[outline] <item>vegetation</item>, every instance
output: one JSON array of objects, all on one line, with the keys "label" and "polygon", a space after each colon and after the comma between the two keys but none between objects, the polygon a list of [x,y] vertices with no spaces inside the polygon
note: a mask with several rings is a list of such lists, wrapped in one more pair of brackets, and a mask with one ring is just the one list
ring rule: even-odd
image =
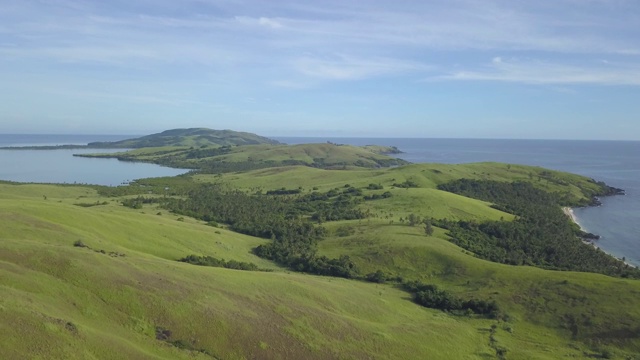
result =
[{"label": "vegetation", "polygon": [[403,288],[413,294],[413,298],[415,302],[425,307],[437,309],[445,311],[466,311],[475,314],[485,315],[491,318],[497,318],[500,314],[499,307],[495,301],[476,300],[474,299],[464,301],[456,297],[447,291],[439,289],[436,285],[426,284],[416,281],[403,283]]},{"label": "vegetation", "polygon": [[[171,178],[146,179],[119,187],[0,184],[0,292],[0,325],[6,329],[0,341],[0,358],[163,358],[168,359],[317,358],[479,358],[539,359],[600,357],[633,358],[640,350],[639,281],[632,279],[638,272],[582,243],[560,207],[593,203],[594,197],[618,192],[584,177],[537,168],[489,163],[457,165],[427,164],[389,168],[333,165],[344,161],[335,154],[349,155],[351,163],[366,150],[332,144],[294,147],[273,145],[144,148],[132,152],[150,162],[164,157],[202,169],[216,156],[221,164],[263,164],[250,171],[189,174]],[[301,161],[305,166],[259,167],[268,162],[282,165],[287,161]]]},{"label": "vegetation", "polygon": [[[233,146],[265,144],[279,144],[278,141],[246,132],[240,132],[229,130],[215,130],[204,128],[190,128],[188,129],[175,129],[136,138],[112,142],[93,142],[86,145],[67,145],[45,146],[9,147],[9,149],[49,150],[66,149],[133,149],[167,147],[188,147],[194,153],[204,157],[207,152],[208,148],[228,147]],[[205,156],[220,155],[214,151]]]},{"label": "vegetation", "polygon": [[483,200],[493,202],[498,209],[515,214],[519,217],[514,221],[491,221],[480,223],[469,221],[457,221],[441,220],[436,222],[437,226],[448,229],[451,241],[485,259],[513,265],[534,265],[552,269],[596,272],[609,275],[640,278],[640,270],[633,268],[593,247],[582,242],[579,238],[579,230],[561,210],[561,205],[573,205],[563,199],[538,189],[526,182],[513,182],[509,183],[496,181],[460,179],[449,183],[438,185],[440,189]]},{"label": "vegetation", "polygon": [[114,142],[95,142],[87,144],[89,148],[135,148],[177,146],[184,146],[204,148],[210,146],[228,146],[266,144],[278,144],[277,141],[246,132],[239,132],[228,130],[214,130],[203,128],[191,128],[189,129],[176,129],[164,131],[160,133],[141,137]]},{"label": "vegetation", "polygon": [[196,186],[188,194],[188,199],[163,198],[163,199],[138,197],[129,201],[135,204],[160,201],[164,207],[176,213],[201,219],[207,222],[224,223],[236,232],[273,240],[268,244],[260,245],[253,251],[257,255],[289,267],[295,270],[309,273],[350,278],[358,274],[354,265],[347,256],[334,259],[316,255],[317,249],[317,242],[327,231],[319,225],[315,225],[305,218],[321,222],[331,220],[358,219],[366,215],[354,207],[358,203],[349,196],[349,191],[338,192],[335,189],[326,193],[315,192],[305,195],[283,197],[282,195],[299,194],[299,191],[292,191],[281,190],[267,193],[268,195],[249,195],[237,190],[225,190],[221,185],[205,185]]},{"label": "vegetation", "polygon": [[370,145],[366,145],[362,147],[374,153],[384,155],[399,154],[403,153],[402,151],[395,146],[390,146]]},{"label": "vegetation", "polygon": [[210,256],[204,256],[190,255],[180,259],[179,261],[195,265],[215,267],[223,267],[223,268],[239,270],[257,271],[258,269],[257,265],[247,262],[241,262],[233,260],[226,261],[223,259],[218,259],[214,257]]},{"label": "vegetation", "polygon": [[344,145],[328,144],[281,145],[270,144],[239,146],[229,146],[213,147],[204,149],[184,146],[146,147],[130,151],[118,153],[94,154],[79,154],[75,156],[88,157],[115,158],[125,161],[149,162],[167,166],[197,170],[200,173],[215,174],[222,173],[239,172],[283,166],[306,166],[325,169],[346,169],[355,167],[366,168],[379,168],[407,164],[406,161],[371,151],[366,148]]}]

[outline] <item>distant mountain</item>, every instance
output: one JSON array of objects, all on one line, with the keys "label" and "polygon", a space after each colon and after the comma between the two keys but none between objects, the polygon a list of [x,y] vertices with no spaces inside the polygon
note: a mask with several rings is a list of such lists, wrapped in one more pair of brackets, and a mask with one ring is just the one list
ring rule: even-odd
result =
[{"label": "distant mountain", "polygon": [[274,140],[251,133],[228,130],[215,130],[204,128],[189,128],[187,129],[173,129],[137,138],[113,142],[93,142],[88,144],[87,147],[92,148],[138,148],[154,147],[175,146],[191,146],[195,147],[210,146],[254,145],[265,144],[279,144],[279,141]]}]

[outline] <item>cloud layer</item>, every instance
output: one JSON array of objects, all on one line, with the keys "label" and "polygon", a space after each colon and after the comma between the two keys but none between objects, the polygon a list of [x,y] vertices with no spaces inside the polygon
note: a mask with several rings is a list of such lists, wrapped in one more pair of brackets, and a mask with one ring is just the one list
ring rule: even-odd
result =
[{"label": "cloud layer", "polygon": [[[219,66],[233,64],[266,66],[272,70],[272,81],[301,81],[305,78],[341,81],[365,79],[392,74],[421,73],[438,68],[443,79],[503,80],[531,82],[542,65],[533,65],[538,61],[551,64],[560,62],[554,69],[561,69],[564,65],[559,58],[576,54],[590,61],[599,57],[619,59],[623,62],[633,62],[640,53],[639,28],[633,25],[633,11],[639,7],[631,1],[594,1],[588,7],[579,2],[565,0],[539,5],[522,1],[459,1],[412,2],[393,4],[386,2],[326,2],[304,5],[294,2],[230,1],[226,2],[184,1],[180,12],[169,2],[110,3],[71,1],[58,2],[25,0],[6,7],[0,14],[0,55],[6,59],[137,66],[190,65]],[[611,84],[613,78],[636,77],[636,71],[626,66],[609,66],[608,76],[594,76],[588,82]],[[497,74],[482,72],[487,60],[497,56],[515,56],[531,58],[528,67],[523,62],[495,64]],[[594,69],[586,63],[573,62],[569,70],[587,73]],[[583,76],[565,76],[563,82],[585,82]]]},{"label": "cloud layer", "polygon": [[[488,95],[490,86],[522,85],[556,92],[558,86],[569,87],[573,95],[588,87],[622,87],[635,89],[640,83],[640,28],[637,23],[640,5],[636,0],[564,0],[539,2],[520,0],[350,1],[325,0],[317,2],[244,0],[137,0],[133,1],[61,0],[0,0],[0,78],[0,95],[13,99],[15,103],[0,112],[0,118],[45,119],[61,118],[73,112],[86,117],[106,118],[91,110],[106,105],[118,116],[148,112],[144,117],[169,120],[181,114],[197,120],[216,116],[248,119],[247,129],[270,119],[333,121],[343,127],[350,112],[351,119],[364,118],[382,123],[382,115],[413,108],[415,113],[405,114],[408,123],[439,117],[468,117],[459,106],[434,96],[445,89],[459,99]],[[161,104],[165,108],[130,108],[123,105],[120,114],[112,104]],[[54,94],[55,99],[42,98],[42,94]],[[73,103],[83,96],[87,103]],[[499,118],[509,118],[508,109]]]}]

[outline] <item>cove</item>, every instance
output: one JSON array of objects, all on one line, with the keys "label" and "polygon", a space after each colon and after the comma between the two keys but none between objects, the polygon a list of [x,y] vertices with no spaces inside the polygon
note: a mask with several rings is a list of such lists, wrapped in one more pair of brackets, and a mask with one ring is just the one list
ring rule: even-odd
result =
[{"label": "cove", "polygon": [[88,153],[122,152],[127,149],[109,149],[105,150],[97,149],[77,149],[73,150],[0,150],[0,180],[29,183],[49,183],[88,184],[114,186],[125,184],[136,179],[154,177],[175,176],[188,172],[189,170],[164,167],[154,164],[125,162],[114,159],[105,159],[74,157],[73,154]]}]

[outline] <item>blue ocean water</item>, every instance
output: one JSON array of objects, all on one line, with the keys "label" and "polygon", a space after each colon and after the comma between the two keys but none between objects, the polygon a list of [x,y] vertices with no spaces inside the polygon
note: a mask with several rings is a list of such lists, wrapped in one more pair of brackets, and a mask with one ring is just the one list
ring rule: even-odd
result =
[{"label": "blue ocean water", "polygon": [[435,139],[376,138],[275,138],[284,143],[293,144],[330,141],[336,143],[359,145],[373,144],[395,146],[405,152],[397,157],[416,163],[464,163],[490,161],[538,166],[583,175],[625,190],[627,195],[602,198],[602,206],[574,209],[579,224],[586,230],[601,236],[596,245],[605,251],[634,265],[640,266],[640,141],[593,141],[547,140]]},{"label": "blue ocean water", "polygon": [[[114,150],[79,149],[75,150],[0,150],[0,180],[21,182],[56,183],[78,183],[116,186],[140,178],[168,176],[175,176],[186,172],[187,170],[162,167],[154,164],[123,162],[113,159],[97,159],[76,157],[72,154],[103,152],[114,152],[123,150]],[[90,142],[101,141],[116,141],[136,136],[112,135],[4,135],[0,136],[0,147],[16,146],[53,145],[85,145]]]},{"label": "blue ocean water", "polygon": [[58,135],[42,134],[0,134],[0,147],[6,147],[11,146],[15,147],[30,146],[44,146],[67,145],[85,145],[91,142],[99,142],[116,141],[133,138],[138,136],[126,135],[74,135],[62,134]]}]

